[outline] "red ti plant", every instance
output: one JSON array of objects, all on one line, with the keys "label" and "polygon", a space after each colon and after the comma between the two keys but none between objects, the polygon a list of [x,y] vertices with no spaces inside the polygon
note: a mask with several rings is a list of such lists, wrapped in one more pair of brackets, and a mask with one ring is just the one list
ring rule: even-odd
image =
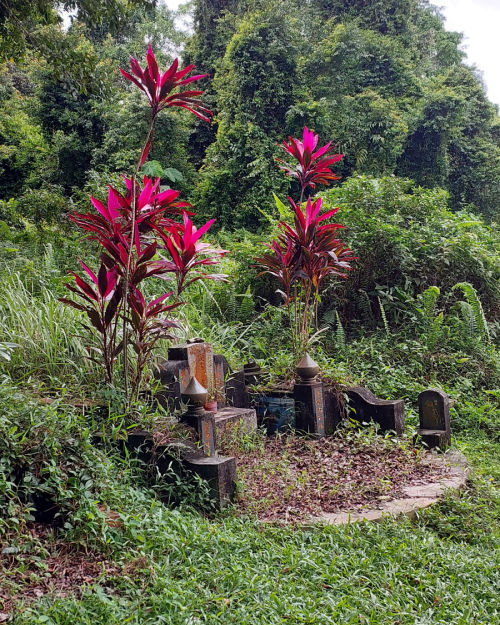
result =
[{"label": "red ti plant", "polygon": [[[193,65],[179,71],[177,59],[163,75],[159,70],[150,46],[147,55],[148,65],[143,71],[136,59],[131,59],[133,76],[121,69],[122,74],[147,94],[152,111],[150,126],[132,177],[124,178],[127,192],[123,193],[110,186],[106,205],[95,198],[90,199],[97,213],[73,213],[69,218],[87,233],[87,238],[98,242],[102,249],[100,267],[96,276],[85,264],[81,264],[91,283],[74,273],[75,284],[65,285],[82,299],[84,304],[63,297],[64,302],[86,313],[93,329],[100,335],[99,346],[93,346],[100,358],[91,358],[103,363],[107,383],[112,383],[114,366],[119,354],[123,352],[124,384],[129,407],[136,398],[140,388],[143,371],[158,340],[172,338],[172,329],[178,326],[174,319],[163,317],[183,303],[178,299],[188,285],[200,279],[224,280],[225,276],[218,274],[205,274],[199,270],[200,266],[215,264],[225,252],[200,241],[214,221],[208,222],[197,230],[190,219],[189,204],[179,200],[180,192],[172,189],[160,191],[159,181],[144,177],[141,183],[137,178],[138,171],[145,161],[151,145],[156,117],[163,108],[175,106],[185,108],[203,119],[209,119],[198,111],[211,112],[202,107],[198,98],[202,91],[173,91],[186,84],[199,79],[201,75],[183,78],[193,69]],[[142,282],[151,277],[173,279],[177,289],[168,291],[148,303],[142,291]],[[129,389],[129,344],[136,355],[131,387]]]},{"label": "red ti plant", "polygon": [[296,204],[292,198],[288,198],[293,211],[293,223],[279,222],[281,234],[267,246],[269,251],[255,259],[263,269],[262,273],[268,273],[278,278],[283,288],[279,290],[288,309],[295,357],[300,357],[306,349],[312,327],[318,326],[317,313],[321,289],[324,281],[328,276],[347,277],[351,261],[355,259],[350,249],[345,246],[338,237],[338,231],[344,226],[328,221],[338,212],[338,208],[321,213],[322,199],[308,197],[304,210],[301,205],[306,189],[314,189],[318,183],[328,185],[330,180],[339,179],[329,168],[344,156],[340,154],[323,158],[331,150],[330,143],[315,151],[319,137],[304,127],[303,142],[291,137],[289,145],[284,141],[283,148],[298,161],[297,165],[279,165],[288,175],[296,177],[301,185],[300,201]]},{"label": "red ti plant", "polygon": [[330,166],[344,158],[342,154],[332,154],[333,147],[331,142],[316,150],[318,142],[318,136],[311,131],[305,126],[303,133],[303,141],[289,136],[289,144],[284,140],[282,145],[286,152],[298,162],[290,164],[281,159],[277,159],[281,168],[290,176],[295,178],[299,181],[301,189],[301,194],[299,202],[301,204],[307,188],[315,189],[318,183],[328,185],[330,180],[337,180],[340,178],[330,170]]},{"label": "red ti plant", "polygon": [[[80,259],[81,265],[93,284],[90,284],[75,273],[71,272],[75,279],[75,285],[65,284],[68,289],[83,299],[85,303],[79,303],[67,298],[59,298],[62,302],[86,313],[92,327],[84,325],[90,331],[94,328],[100,337],[100,346],[94,346],[94,354],[88,356],[92,361],[103,364],[107,381],[112,381],[113,364],[121,348],[116,346],[116,316],[122,300],[122,287],[118,279],[118,273],[115,267],[108,271],[105,265],[101,264],[97,277]],[[101,358],[95,358],[100,354]]]}]

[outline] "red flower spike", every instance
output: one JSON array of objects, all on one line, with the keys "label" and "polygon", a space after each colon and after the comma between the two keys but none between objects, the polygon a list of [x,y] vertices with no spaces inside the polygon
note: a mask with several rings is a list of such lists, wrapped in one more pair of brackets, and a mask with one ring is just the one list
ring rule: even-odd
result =
[{"label": "red flower spike", "polygon": [[[208,121],[213,112],[203,106],[198,98],[204,92],[197,90],[171,92],[187,84],[201,79],[209,75],[207,74],[196,75],[188,78],[183,78],[196,67],[191,65],[177,72],[178,64],[177,58],[168,69],[162,76],[150,44],[147,53],[147,67],[142,69],[137,59],[131,57],[130,62],[133,75],[120,68],[122,75],[128,80],[134,83],[148,98],[154,117],[164,108],[175,106],[185,108],[201,119]],[[146,159],[149,149],[147,145],[141,157],[142,163]]]}]

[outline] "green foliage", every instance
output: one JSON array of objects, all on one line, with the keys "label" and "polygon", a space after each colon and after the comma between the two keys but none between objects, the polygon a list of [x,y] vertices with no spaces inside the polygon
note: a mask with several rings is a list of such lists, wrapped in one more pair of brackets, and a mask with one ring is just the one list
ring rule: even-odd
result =
[{"label": "green foliage", "polygon": [[278,153],[276,143],[286,132],[286,113],[290,104],[290,95],[295,87],[297,50],[295,46],[297,24],[289,20],[281,6],[278,11],[269,9],[251,14],[239,22],[237,30],[228,44],[221,66],[214,79],[219,111],[217,118],[217,141],[208,149],[203,172],[203,179],[197,192],[197,203],[204,215],[217,218],[220,225],[234,229],[243,226],[253,228],[260,223],[259,208],[267,206],[273,191],[280,195],[289,186],[273,162]]},{"label": "green foliage", "polygon": [[380,179],[358,176],[350,179],[341,186],[325,193],[326,207],[340,206],[339,218],[346,227],[344,238],[359,258],[353,266],[353,271],[336,296],[342,303],[342,318],[353,322],[367,316],[365,296],[359,294],[360,288],[369,294],[373,310],[377,310],[376,297],[383,293],[382,302],[390,323],[401,323],[405,297],[413,298],[431,285],[435,285],[444,293],[449,293],[456,282],[471,282],[483,304],[487,316],[494,318],[498,310],[499,298],[500,258],[498,254],[498,229],[487,226],[478,218],[465,212],[452,214],[447,206],[447,194],[440,190],[430,190],[415,186],[411,181],[390,177]]},{"label": "green foliage", "polygon": [[[356,172],[380,176],[394,173],[412,178],[424,186],[448,189],[453,210],[473,207],[490,220],[496,220],[499,197],[499,148],[495,130],[498,118],[473,70],[461,64],[460,34],[445,32],[440,16],[433,8],[414,0],[397,3],[387,0],[370,3],[324,2],[300,3],[289,0],[277,7],[264,1],[249,3],[196,3],[196,32],[188,47],[192,58],[208,57],[207,71],[215,71],[214,105],[217,111],[217,133],[206,153],[198,199],[207,215],[218,215],[226,226],[256,227],[256,209],[267,209],[271,184],[268,163],[274,156],[264,136],[276,142],[280,133],[296,134],[305,125],[333,140],[345,154],[342,172],[344,178]],[[210,142],[207,137],[197,136],[197,148]],[[251,178],[251,197],[246,181]],[[210,23],[216,33],[205,30]],[[232,179],[239,182],[238,188],[232,186]],[[303,26],[297,29],[297,18]]]},{"label": "green foliage", "polygon": [[105,23],[112,30],[117,30],[121,24],[122,19],[125,23],[130,11],[130,7],[136,5],[151,5],[150,0],[134,0],[128,3],[124,3],[119,0],[66,0],[62,2],[54,2],[54,0],[4,0],[0,6],[0,52],[5,56],[13,56],[22,57],[27,47],[39,44],[40,31],[45,27],[56,26],[60,27],[61,19],[57,11],[62,7],[66,11],[77,10],[77,18],[88,24],[100,24]]},{"label": "green foliage", "polygon": [[483,338],[490,342],[490,337],[488,325],[481,302],[475,289],[470,283],[463,282],[455,284],[452,290],[459,289],[464,293],[470,312],[472,312],[474,323],[474,328],[479,334],[480,338]]}]

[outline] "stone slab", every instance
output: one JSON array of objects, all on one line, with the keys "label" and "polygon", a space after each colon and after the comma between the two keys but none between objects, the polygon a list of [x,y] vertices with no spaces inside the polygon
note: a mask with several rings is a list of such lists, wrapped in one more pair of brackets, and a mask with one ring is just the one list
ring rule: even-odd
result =
[{"label": "stone slab", "polygon": [[362,387],[351,387],[346,390],[349,400],[349,406],[352,412],[350,416],[361,423],[373,421],[379,425],[382,432],[393,430],[399,435],[403,435],[405,426],[404,411],[404,400],[383,400],[376,397],[369,389]]},{"label": "stone slab", "polygon": [[226,407],[217,411],[214,415],[217,442],[224,436],[230,436],[232,432],[245,434],[255,432],[257,428],[257,418],[255,409],[244,408]]},{"label": "stone slab", "polygon": [[428,449],[438,448],[442,450],[446,449],[451,443],[451,431],[422,429],[421,428],[417,430],[415,439],[417,442],[418,438]]}]

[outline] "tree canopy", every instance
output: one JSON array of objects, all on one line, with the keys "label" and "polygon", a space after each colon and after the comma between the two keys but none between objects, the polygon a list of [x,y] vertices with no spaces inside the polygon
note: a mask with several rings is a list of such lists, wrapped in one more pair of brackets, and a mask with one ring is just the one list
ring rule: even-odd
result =
[{"label": "tree canopy", "polygon": [[[86,190],[105,192],[103,180],[121,174],[135,159],[137,129],[146,123],[147,111],[121,79],[115,67],[125,65],[130,54],[141,58],[149,41],[166,62],[182,52],[185,63],[192,63],[211,76],[203,81],[206,104],[216,113],[211,126],[188,119],[184,113],[174,112],[163,119],[151,157],[165,172],[169,167],[204,216],[217,217],[219,226],[260,228],[274,192],[286,194],[290,182],[282,177],[274,161],[280,150],[278,143],[290,135],[298,136],[305,125],[336,145],[345,156],[336,169],[344,180],[355,173],[376,176],[396,175],[412,179],[421,186],[447,190],[451,209],[479,211],[487,220],[497,220],[500,197],[500,126],[497,107],[488,101],[478,72],[464,63],[460,34],[446,31],[438,10],[424,0],[378,0],[371,2],[336,0],[285,0],[277,4],[268,0],[193,0],[193,30],[187,39],[170,10],[151,0],[73,0],[58,4],[49,0],[4,1],[0,2],[0,50],[6,60],[0,68],[0,199],[14,202],[24,215],[47,221],[60,214],[63,206],[86,201]],[[57,9],[72,10],[73,20],[67,31],[63,30]]]}]

